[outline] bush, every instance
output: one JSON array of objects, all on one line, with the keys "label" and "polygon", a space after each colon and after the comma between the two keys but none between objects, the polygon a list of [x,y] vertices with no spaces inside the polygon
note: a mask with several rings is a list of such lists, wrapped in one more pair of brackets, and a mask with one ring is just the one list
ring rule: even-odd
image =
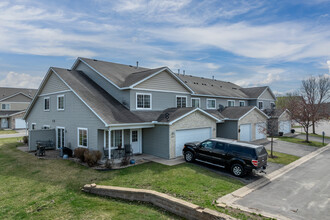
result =
[{"label": "bush", "polygon": [[125,166],[129,165],[130,160],[130,156],[127,155],[123,157],[121,161],[121,166]]},{"label": "bush", "polygon": [[74,156],[79,159],[80,159],[81,162],[84,162],[85,160],[85,159],[84,155],[86,151],[90,151],[88,149],[84,148],[75,148],[74,151]]},{"label": "bush", "polygon": [[90,167],[97,165],[99,161],[102,157],[102,153],[99,151],[88,151],[88,150],[84,152],[84,159],[85,161],[88,165]]},{"label": "bush", "polygon": [[109,169],[112,169],[114,164],[114,163],[113,159],[107,159],[105,163],[105,167]]},{"label": "bush", "polygon": [[28,144],[28,138],[29,140],[28,136],[23,136],[23,142],[24,144]]}]

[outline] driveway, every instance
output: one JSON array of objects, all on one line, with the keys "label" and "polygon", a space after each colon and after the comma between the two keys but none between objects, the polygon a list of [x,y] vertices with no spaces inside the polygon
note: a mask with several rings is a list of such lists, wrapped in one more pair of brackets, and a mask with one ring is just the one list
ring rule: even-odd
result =
[{"label": "driveway", "polygon": [[237,200],[235,203],[241,206],[256,210],[260,210],[275,215],[280,215],[292,219],[329,219],[330,207],[330,169],[329,165],[330,157],[330,149],[328,149],[312,158],[306,162],[295,168],[261,188],[246,195],[241,199]]},{"label": "driveway", "polygon": [[27,135],[26,130],[17,130],[17,133],[13,134],[4,134],[0,135],[0,138],[7,138],[18,137],[22,137]]},{"label": "driveway", "polygon": [[[306,155],[318,149],[319,148],[315,147],[299,144],[292,143],[284,141],[276,140],[275,139],[273,147],[273,151],[278,152],[284,153],[301,157]],[[271,149],[271,145],[272,144],[268,143],[264,145],[267,150],[269,150]]]}]

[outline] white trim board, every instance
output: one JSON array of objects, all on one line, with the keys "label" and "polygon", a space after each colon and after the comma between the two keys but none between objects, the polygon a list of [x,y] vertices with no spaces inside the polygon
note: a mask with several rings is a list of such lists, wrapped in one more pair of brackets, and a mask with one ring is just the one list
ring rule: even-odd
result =
[{"label": "white trim board", "polygon": [[32,97],[25,94],[26,93],[20,92],[18,92],[14,94],[6,97],[0,100],[1,103],[2,101],[16,96],[20,94],[21,94],[32,100]]},{"label": "white trim board", "polygon": [[254,107],[242,116],[238,119],[238,121],[244,118],[245,117],[251,112],[255,109],[258,111],[268,119],[269,119],[269,116],[268,116],[262,111],[257,107],[255,105]]}]

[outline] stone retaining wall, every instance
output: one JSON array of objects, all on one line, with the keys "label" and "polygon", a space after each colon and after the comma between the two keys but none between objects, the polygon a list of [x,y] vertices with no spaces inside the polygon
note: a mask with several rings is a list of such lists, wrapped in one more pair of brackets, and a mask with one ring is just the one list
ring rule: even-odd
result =
[{"label": "stone retaining wall", "polygon": [[82,190],[86,192],[102,196],[124,199],[132,201],[140,201],[152,203],[153,205],[157,206],[177,215],[188,219],[199,220],[234,220],[234,218],[210,209],[206,208],[202,208],[194,204],[185,201],[180,199],[175,198],[166,194],[157,192],[152,190],[137,189],[120,187],[108,186],[102,186],[94,184],[86,184]]}]

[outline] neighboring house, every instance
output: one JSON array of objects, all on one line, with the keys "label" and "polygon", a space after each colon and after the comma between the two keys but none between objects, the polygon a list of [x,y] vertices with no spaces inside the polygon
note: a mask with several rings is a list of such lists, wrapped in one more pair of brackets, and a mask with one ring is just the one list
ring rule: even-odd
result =
[{"label": "neighboring house", "polygon": [[[78,58],[71,69],[50,68],[24,117],[28,121],[30,139],[29,146],[30,150],[35,149],[35,141],[40,140],[53,140],[58,148],[63,147],[83,147],[104,152],[110,152],[109,157],[120,146],[131,144],[134,153],[146,153],[165,158],[174,158],[182,155],[182,149],[185,142],[190,141],[199,141],[214,137],[221,132],[219,125],[236,118],[224,117],[219,110],[219,103],[222,111],[225,106],[246,106],[251,105],[252,101],[264,100],[274,98],[271,90],[266,86],[263,92],[266,96],[250,97],[239,86],[226,82],[176,74],[166,67],[151,69],[84,58]],[[253,121],[254,115],[259,115],[266,123],[267,117],[256,108],[249,107],[251,111],[237,123]],[[255,139],[257,135],[252,135],[251,140]]]},{"label": "neighboring house", "polygon": [[268,109],[263,111],[269,116],[268,127],[270,131],[271,132],[273,132],[276,136],[279,132],[283,132],[283,134],[286,134],[291,132],[291,127],[292,121],[290,116],[290,112],[288,110],[276,109]]},{"label": "neighboring house", "polygon": [[26,110],[33,98],[37,90],[35,89],[12,88],[6,87],[0,87],[0,115],[1,121],[0,125],[1,129],[22,129],[26,128],[26,122],[22,119],[24,115]]}]

